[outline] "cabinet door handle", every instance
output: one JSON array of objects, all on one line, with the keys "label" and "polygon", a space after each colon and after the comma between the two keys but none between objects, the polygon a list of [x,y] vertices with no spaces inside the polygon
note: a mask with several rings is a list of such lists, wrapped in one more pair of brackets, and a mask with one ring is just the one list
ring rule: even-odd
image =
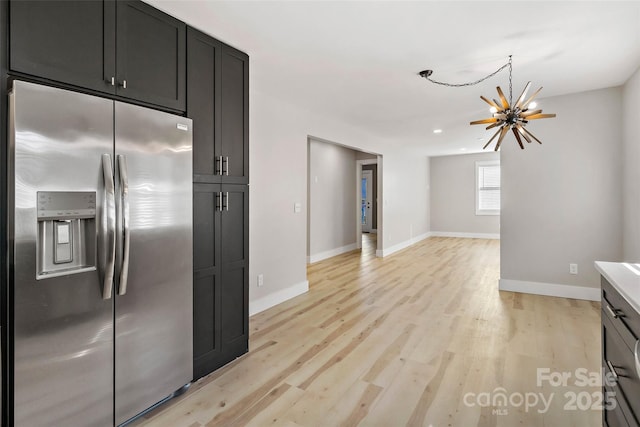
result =
[{"label": "cabinet door handle", "polygon": [[640,340],[637,340],[635,345],[634,354],[635,363],[636,373],[640,379],[640,369],[639,350]]},{"label": "cabinet door handle", "polygon": [[127,87],[127,82],[125,78],[121,83],[118,84],[124,89],[128,88]]},{"label": "cabinet door handle", "polygon": [[217,159],[218,167],[216,173],[216,174],[221,175],[223,174],[223,158],[222,156],[218,156]]},{"label": "cabinet door handle", "polygon": [[111,77],[110,80],[106,80],[108,81],[106,82],[111,84],[111,86],[115,86],[115,77]]},{"label": "cabinet door handle", "polygon": [[[222,173],[220,174],[228,176],[229,174],[229,158],[227,155],[222,162]],[[226,168],[225,166],[226,164]],[[222,156],[221,157],[222,159]]]},{"label": "cabinet door handle", "polygon": [[609,311],[609,312],[614,319],[620,317],[620,316],[617,309],[612,309],[610,305],[607,304],[606,307],[607,311]]},{"label": "cabinet door handle", "polygon": [[[606,363],[609,368],[609,369],[613,375],[615,381],[618,381],[618,375],[614,367],[608,359],[606,362]],[[637,349],[637,344],[636,347]]]},{"label": "cabinet door handle", "polygon": [[217,196],[217,209],[215,210],[222,212],[223,208],[222,194],[224,193],[220,192],[219,192]]},{"label": "cabinet door handle", "polygon": [[220,196],[222,201],[220,205],[220,210],[223,211],[229,211],[229,192],[222,193],[221,191]]}]

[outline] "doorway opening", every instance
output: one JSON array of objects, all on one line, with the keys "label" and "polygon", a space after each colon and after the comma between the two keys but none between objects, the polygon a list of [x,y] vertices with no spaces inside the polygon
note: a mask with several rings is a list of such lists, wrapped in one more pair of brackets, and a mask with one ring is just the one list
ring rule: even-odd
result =
[{"label": "doorway opening", "polygon": [[[307,158],[307,263],[311,264],[332,257],[364,248],[373,256],[381,256],[382,250],[379,246],[383,240],[377,236],[382,230],[382,214],[379,204],[382,178],[381,167],[382,156],[364,152],[356,148],[309,136]],[[363,220],[367,238],[363,246]],[[364,186],[361,184],[364,176]]]},{"label": "doorway opening", "polygon": [[379,171],[379,167],[383,157],[368,153],[359,153],[359,158],[356,163],[357,169],[356,191],[358,195],[358,206],[357,229],[359,238],[358,241],[358,248],[360,248],[363,256],[370,255],[377,256],[380,252],[378,241],[383,242],[378,237],[381,220],[382,210],[378,201],[382,200],[380,196],[381,182]]}]

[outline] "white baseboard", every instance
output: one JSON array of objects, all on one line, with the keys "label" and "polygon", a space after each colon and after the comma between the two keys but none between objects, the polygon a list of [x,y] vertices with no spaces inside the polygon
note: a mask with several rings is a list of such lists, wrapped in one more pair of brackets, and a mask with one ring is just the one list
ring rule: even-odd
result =
[{"label": "white baseboard", "polygon": [[249,301],[249,315],[251,316],[288,300],[309,291],[309,281],[304,281],[260,298],[254,301]]},{"label": "white baseboard", "polygon": [[348,245],[327,251],[312,255],[307,257],[307,263],[309,264],[321,261],[328,258],[352,251],[357,249],[357,243],[353,243]]},{"label": "white baseboard", "polygon": [[601,289],[581,286],[556,284],[536,282],[523,281],[507,279],[500,279],[499,284],[499,290],[516,292],[549,296],[576,299],[594,301],[601,301]]},{"label": "white baseboard", "polygon": [[427,232],[395,245],[388,248],[385,248],[381,250],[376,250],[376,257],[384,257],[406,248],[414,244],[427,238],[431,237],[431,233]]},{"label": "white baseboard", "polygon": [[500,233],[470,233],[456,232],[452,232],[432,231],[430,236],[439,237],[445,237],[468,238],[493,239],[500,239]]}]

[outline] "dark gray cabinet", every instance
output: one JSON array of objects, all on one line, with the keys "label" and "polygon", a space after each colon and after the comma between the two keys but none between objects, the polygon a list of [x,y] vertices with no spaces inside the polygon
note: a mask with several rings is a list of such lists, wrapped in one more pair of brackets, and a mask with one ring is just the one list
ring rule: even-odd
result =
[{"label": "dark gray cabinet", "polygon": [[248,351],[248,185],[194,183],[194,367],[194,379],[202,377]]},{"label": "dark gray cabinet", "polygon": [[186,98],[185,79],[186,63],[186,24],[140,1],[117,1],[116,47],[117,61],[116,84],[119,95],[153,104],[184,111]]},{"label": "dark gray cabinet", "polygon": [[602,366],[604,375],[603,388],[606,397],[610,397],[615,400],[614,404],[607,406],[603,412],[603,425],[610,427],[638,427],[640,423],[638,417],[640,413],[640,383],[635,352],[640,334],[640,316],[613,286],[602,276],[601,284],[602,288]]},{"label": "dark gray cabinet", "polygon": [[11,72],[113,95],[179,111],[184,111],[186,98],[185,87],[186,24],[140,1],[115,1],[111,0],[95,1],[71,0],[53,1],[11,1],[9,5],[10,21],[10,68]]},{"label": "dark gray cabinet", "polygon": [[248,82],[249,64],[247,55],[214,39],[207,35],[189,27],[187,37],[187,115],[194,120],[194,181],[200,182],[219,183],[248,184],[249,158],[249,104]]},{"label": "dark gray cabinet", "polygon": [[248,91],[249,65],[247,55],[228,46],[223,46],[221,53],[221,127],[220,154],[223,159],[223,182],[232,183],[248,183],[248,169],[249,165],[248,144],[249,95]]},{"label": "dark gray cabinet", "polygon": [[246,352],[248,348],[248,185],[248,128],[248,56],[195,29],[187,28],[187,116],[193,119],[194,245],[194,379],[204,376]]},{"label": "dark gray cabinet", "polygon": [[91,1],[10,1],[10,70],[104,92],[115,93],[115,86],[110,85],[110,78],[115,75],[115,2]]}]

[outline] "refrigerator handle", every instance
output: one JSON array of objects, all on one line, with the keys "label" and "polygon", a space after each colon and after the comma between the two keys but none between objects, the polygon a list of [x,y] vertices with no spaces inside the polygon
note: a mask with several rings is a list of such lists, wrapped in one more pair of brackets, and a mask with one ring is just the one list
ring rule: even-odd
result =
[{"label": "refrigerator handle", "polygon": [[122,203],[122,219],[123,251],[123,255],[121,272],[120,277],[118,295],[126,295],[130,254],[130,233],[129,220],[130,216],[129,209],[128,184],[128,179],[126,157],[122,155],[117,156],[119,172]]},{"label": "refrigerator handle", "polygon": [[115,236],[115,189],[111,158],[108,153],[101,156],[102,161],[103,175],[104,181],[106,202],[103,208],[102,233],[106,243],[106,253],[107,257],[103,280],[103,299],[111,299],[114,274],[116,241]]}]

